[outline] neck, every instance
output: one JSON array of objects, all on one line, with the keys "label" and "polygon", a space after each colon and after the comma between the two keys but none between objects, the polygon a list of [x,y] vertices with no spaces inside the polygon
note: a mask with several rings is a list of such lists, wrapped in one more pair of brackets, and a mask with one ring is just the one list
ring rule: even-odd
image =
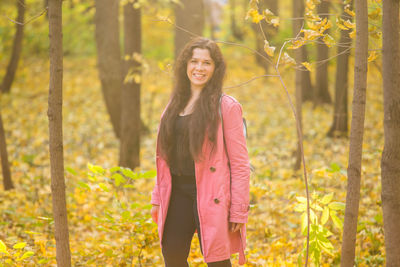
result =
[{"label": "neck", "polygon": [[202,88],[195,88],[191,87],[191,98],[193,99],[197,99],[200,95]]}]

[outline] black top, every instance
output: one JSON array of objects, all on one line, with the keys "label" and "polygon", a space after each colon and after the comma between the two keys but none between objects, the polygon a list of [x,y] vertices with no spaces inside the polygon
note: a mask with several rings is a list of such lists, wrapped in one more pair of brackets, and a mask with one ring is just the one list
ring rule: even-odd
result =
[{"label": "black top", "polygon": [[173,157],[171,163],[170,169],[172,176],[179,176],[179,179],[172,179],[177,181],[179,183],[186,183],[195,184],[195,166],[194,161],[190,153],[189,146],[189,138],[188,134],[189,126],[190,114],[185,116],[177,116],[174,127],[174,136]]}]

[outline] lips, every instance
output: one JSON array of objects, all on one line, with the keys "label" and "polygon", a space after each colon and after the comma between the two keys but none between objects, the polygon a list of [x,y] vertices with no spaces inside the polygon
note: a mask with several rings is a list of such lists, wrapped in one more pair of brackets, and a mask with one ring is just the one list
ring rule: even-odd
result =
[{"label": "lips", "polygon": [[204,74],[197,73],[193,73],[192,76],[197,79],[201,79],[205,78],[206,75]]}]

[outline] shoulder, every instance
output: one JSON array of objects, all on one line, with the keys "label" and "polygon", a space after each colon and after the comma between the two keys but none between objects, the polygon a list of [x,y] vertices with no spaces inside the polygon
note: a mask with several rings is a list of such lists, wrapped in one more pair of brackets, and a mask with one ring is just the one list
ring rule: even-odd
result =
[{"label": "shoulder", "polygon": [[221,107],[226,110],[228,110],[232,108],[233,107],[238,106],[236,107],[241,107],[240,103],[232,96],[225,94],[222,95],[221,103]]},{"label": "shoulder", "polygon": [[[240,113],[242,112],[242,108],[239,102],[233,97],[229,95],[223,94],[221,101],[221,110],[224,115],[228,115],[232,113],[236,113],[239,112]],[[233,112],[236,111],[238,111],[237,112]]]}]

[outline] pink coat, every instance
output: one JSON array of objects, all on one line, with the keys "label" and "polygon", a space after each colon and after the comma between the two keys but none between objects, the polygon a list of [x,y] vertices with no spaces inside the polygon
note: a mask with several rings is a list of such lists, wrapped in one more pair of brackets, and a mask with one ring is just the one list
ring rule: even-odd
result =
[{"label": "pink coat", "polygon": [[[240,104],[232,97],[224,95],[221,102],[221,110],[223,118],[224,135],[226,144],[226,153],[224,148],[223,133],[220,123],[217,134],[217,145],[213,154],[211,151],[211,144],[206,137],[203,146],[202,153],[209,156],[204,158],[201,162],[195,162],[195,171],[197,190],[197,203],[201,234],[201,240],[205,262],[214,262],[228,259],[231,254],[239,252],[239,264],[245,264],[246,226],[239,231],[233,233],[229,231],[229,222],[243,223],[247,222],[249,206],[249,187],[250,167],[243,128],[242,119],[242,109]],[[159,155],[157,146],[156,164],[157,170],[156,186],[153,190],[151,204],[160,205],[158,217],[158,231],[161,244],[164,225],[167,215],[171,191],[171,176],[169,167],[164,159]],[[228,164],[229,159],[230,169]]]}]

